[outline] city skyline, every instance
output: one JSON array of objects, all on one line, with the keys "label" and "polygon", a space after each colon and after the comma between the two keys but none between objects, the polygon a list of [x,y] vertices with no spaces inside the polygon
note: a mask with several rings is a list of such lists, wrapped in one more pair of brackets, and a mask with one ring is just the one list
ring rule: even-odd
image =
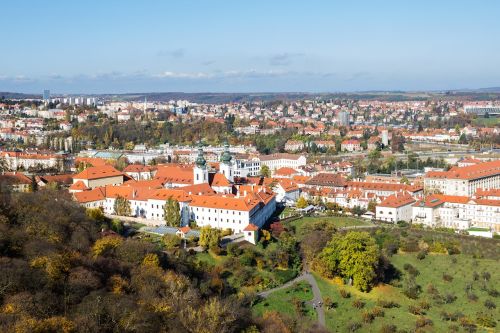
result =
[{"label": "city skyline", "polygon": [[12,13],[2,20],[0,27],[9,32],[4,38],[5,51],[0,54],[0,62],[5,65],[0,71],[0,91],[40,93],[46,88],[56,93],[112,93],[173,91],[196,92],[334,92],[380,90],[440,90],[497,87],[500,69],[496,66],[500,45],[493,42],[500,26],[494,15],[500,7],[495,1],[486,1],[478,6],[469,1],[443,1],[437,4],[429,1],[402,5],[395,1],[374,4],[370,2],[351,4],[323,1],[266,3],[261,1],[239,4],[224,1],[169,3],[150,1],[147,5],[130,2],[86,2],[84,7],[75,3],[53,2],[49,5],[28,1],[4,3],[5,12]]}]

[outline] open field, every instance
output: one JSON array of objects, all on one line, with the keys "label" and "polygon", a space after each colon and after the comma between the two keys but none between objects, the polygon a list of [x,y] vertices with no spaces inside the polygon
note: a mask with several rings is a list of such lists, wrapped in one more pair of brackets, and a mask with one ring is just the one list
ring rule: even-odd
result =
[{"label": "open field", "polygon": [[[496,320],[500,317],[498,308],[489,310],[485,305],[485,300],[490,300],[499,307],[498,296],[492,296],[500,281],[499,260],[483,259],[475,259],[470,256],[462,255],[428,255],[424,260],[418,260],[414,254],[396,254],[390,260],[401,273],[401,279],[390,285],[383,285],[376,287],[368,293],[363,293],[350,286],[344,286],[341,281],[334,281],[315,276],[323,297],[329,297],[336,304],[336,308],[326,311],[326,325],[333,332],[347,332],[349,324],[360,323],[359,332],[380,332],[384,325],[395,325],[398,329],[408,331],[416,328],[417,319],[422,316],[432,321],[425,331],[434,332],[446,332],[453,331],[453,327],[460,327],[460,332],[464,331],[459,321],[443,320],[443,312],[454,314],[462,313],[473,322],[477,322],[477,314],[481,312]],[[404,279],[407,274],[404,268],[406,264],[410,264],[419,272],[415,279],[421,290],[417,299],[413,300],[403,294]],[[370,323],[363,321],[363,312],[372,311],[377,306],[384,311],[384,317],[377,317]],[[376,302],[380,300],[395,302],[400,307],[383,308]],[[418,307],[422,312],[421,316],[409,313],[409,306]],[[466,292],[466,287],[469,283],[472,289],[469,293],[476,296],[478,300],[470,300]],[[352,305],[354,300],[360,300],[366,305],[361,309],[357,309]],[[347,291],[352,295],[348,298],[341,298],[340,293],[341,288]],[[451,275],[452,281],[447,282],[443,279],[443,274]],[[483,277],[483,272],[487,272],[491,275],[487,282]],[[478,332],[491,332],[486,328],[478,326]],[[479,275],[474,281],[474,271]],[[425,303],[429,304],[430,308],[426,309]],[[432,285],[437,292],[432,292]]]}]

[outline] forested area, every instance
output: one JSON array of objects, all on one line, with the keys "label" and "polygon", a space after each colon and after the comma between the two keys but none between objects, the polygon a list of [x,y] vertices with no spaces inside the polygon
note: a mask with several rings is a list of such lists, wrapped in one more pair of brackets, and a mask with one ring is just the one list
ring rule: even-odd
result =
[{"label": "forested area", "polygon": [[257,324],[261,331],[267,331],[265,322],[253,323],[248,308],[248,298],[242,293],[237,295],[223,288],[211,288],[209,274],[201,269],[182,250],[168,256],[152,243],[138,239],[124,238],[110,231],[106,220],[97,220],[86,215],[85,210],[79,207],[61,193],[47,190],[33,193],[11,195],[2,191],[0,214],[0,331],[8,332],[244,332],[256,331]]}]

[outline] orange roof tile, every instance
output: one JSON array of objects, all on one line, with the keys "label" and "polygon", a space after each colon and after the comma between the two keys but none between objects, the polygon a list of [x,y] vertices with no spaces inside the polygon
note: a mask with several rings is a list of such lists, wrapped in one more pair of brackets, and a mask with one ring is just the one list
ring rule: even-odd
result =
[{"label": "orange roof tile", "polygon": [[109,165],[103,165],[105,166],[94,167],[90,167],[84,170],[78,174],[73,176],[73,179],[86,179],[88,180],[105,178],[109,177],[122,176],[123,174],[119,171],[113,167]]}]

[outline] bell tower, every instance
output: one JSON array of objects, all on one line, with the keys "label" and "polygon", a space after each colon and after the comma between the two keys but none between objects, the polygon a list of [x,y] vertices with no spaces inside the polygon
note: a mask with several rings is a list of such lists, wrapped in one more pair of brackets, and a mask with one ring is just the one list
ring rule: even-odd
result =
[{"label": "bell tower", "polygon": [[196,159],[194,169],[193,167],[194,179],[194,184],[197,184],[208,183],[208,172],[207,168],[206,161],[203,155],[203,148],[201,142],[199,142],[198,145],[198,155]]},{"label": "bell tower", "polygon": [[228,181],[233,182],[234,182],[234,173],[231,153],[229,151],[229,145],[226,140],[224,147],[224,151],[221,155],[220,160],[220,172],[225,176]]}]

